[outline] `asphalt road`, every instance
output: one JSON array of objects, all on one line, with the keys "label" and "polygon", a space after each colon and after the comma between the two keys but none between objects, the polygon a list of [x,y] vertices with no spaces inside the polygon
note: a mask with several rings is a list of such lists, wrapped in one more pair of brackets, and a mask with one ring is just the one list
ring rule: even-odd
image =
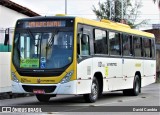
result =
[{"label": "asphalt road", "polygon": [[[121,91],[117,92],[108,92],[104,94],[103,95],[101,98],[96,101],[96,103],[85,103],[83,96],[62,95],[57,95],[57,97],[54,97],[50,99],[50,102],[46,103],[40,102],[37,100],[35,96],[25,97],[16,98],[10,99],[0,100],[0,106],[8,106],[35,107],[46,107],[46,111],[51,111],[47,114],[51,114],[52,112],[57,113],[67,112],[69,115],[69,112],[72,112],[72,114],[75,112],[79,112],[83,111],[88,112],[98,112],[102,111],[107,112],[109,109],[109,112],[121,112],[126,111],[125,108],[126,108],[129,112],[132,108],[133,112],[135,108],[136,113],[140,112],[144,112],[144,109],[147,109],[152,110],[156,108],[152,108],[156,106],[160,107],[160,83],[156,83],[142,88],[142,91],[140,95],[138,96],[124,96]],[[150,113],[153,112],[152,114],[160,115],[160,113],[159,113],[155,111],[149,111]]]}]

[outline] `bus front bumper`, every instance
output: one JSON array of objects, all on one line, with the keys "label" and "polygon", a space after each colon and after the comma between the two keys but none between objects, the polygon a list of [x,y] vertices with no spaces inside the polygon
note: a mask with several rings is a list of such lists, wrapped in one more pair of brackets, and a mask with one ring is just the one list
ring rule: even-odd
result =
[{"label": "bus front bumper", "polygon": [[[15,93],[35,93],[34,90],[41,91],[43,90],[43,93],[48,94],[77,94],[76,88],[77,82],[77,80],[73,80],[75,81],[71,81],[63,84],[58,83],[60,84],[29,84],[19,83],[12,81],[12,92]],[[36,93],[40,93],[42,92],[38,92]]]}]

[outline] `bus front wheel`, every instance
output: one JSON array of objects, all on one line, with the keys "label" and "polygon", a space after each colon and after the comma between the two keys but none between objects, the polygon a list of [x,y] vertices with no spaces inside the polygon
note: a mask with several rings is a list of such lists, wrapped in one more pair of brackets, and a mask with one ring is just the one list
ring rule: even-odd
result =
[{"label": "bus front wheel", "polygon": [[96,77],[94,77],[92,83],[91,89],[91,93],[89,94],[85,94],[83,95],[86,102],[92,103],[96,101],[98,98],[99,90],[99,86],[98,81]]},{"label": "bus front wheel", "polygon": [[37,97],[38,101],[43,102],[48,102],[50,99],[50,95],[37,94],[36,95],[36,99]]}]

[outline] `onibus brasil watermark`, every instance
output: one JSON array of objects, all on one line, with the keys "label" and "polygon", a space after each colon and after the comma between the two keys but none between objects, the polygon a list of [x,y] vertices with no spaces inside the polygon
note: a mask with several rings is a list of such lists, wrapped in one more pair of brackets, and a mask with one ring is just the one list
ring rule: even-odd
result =
[{"label": "onibus brasil watermark", "polygon": [[160,106],[92,106],[94,107],[90,106],[55,106],[47,105],[43,106],[45,105],[39,106],[32,105],[28,105],[26,106],[0,106],[0,112],[5,113],[13,112],[16,113],[33,113],[50,112],[160,112]]},{"label": "onibus brasil watermark", "polygon": [[38,108],[34,107],[2,107],[2,108],[1,112],[5,113],[14,112],[20,112],[18,113],[24,112],[22,113],[27,112],[33,112],[31,113],[35,112],[38,113],[42,112],[42,109],[37,107]]}]

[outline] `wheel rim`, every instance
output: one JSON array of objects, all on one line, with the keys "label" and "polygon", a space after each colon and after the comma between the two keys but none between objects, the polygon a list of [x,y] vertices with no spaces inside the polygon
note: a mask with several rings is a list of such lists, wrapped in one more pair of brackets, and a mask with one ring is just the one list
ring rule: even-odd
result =
[{"label": "wheel rim", "polygon": [[97,98],[98,94],[98,89],[97,84],[93,82],[92,85],[91,89],[92,87],[91,94],[93,99],[95,100]]}]

